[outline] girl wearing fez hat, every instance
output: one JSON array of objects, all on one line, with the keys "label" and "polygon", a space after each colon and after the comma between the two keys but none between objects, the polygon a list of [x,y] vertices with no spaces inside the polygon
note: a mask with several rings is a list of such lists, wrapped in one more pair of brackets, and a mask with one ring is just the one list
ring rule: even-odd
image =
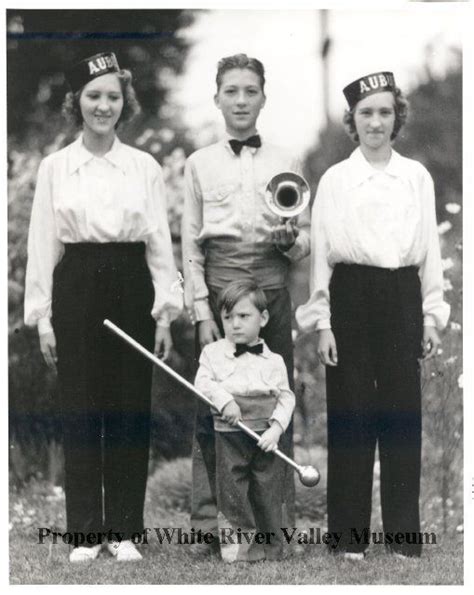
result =
[{"label": "girl wearing fez hat", "polygon": [[43,159],[39,169],[29,230],[25,301],[25,323],[38,328],[41,351],[48,366],[57,369],[64,437],[67,531],[75,537],[69,561],[80,562],[96,558],[101,547],[99,534],[108,533],[107,549],[119,560],[137,560],[142,557],[131,540],[133,534],[143,531],[143,511],[148,461],[150,409],[151,367],[144,358],[125,347],[102,326],[105,318],[112,320],[149,349],[166,358],[171,348],[170,323],[181,311],[181,294],[171,289],[177,278],[167,218],[164,182],[161,168],[150,155],[121,143],[116,134],[116,127],[139,111],[129,71],[121,70],[113,53],[101,53],[79,62],[66,74],[71,90],[64,101],[64,111],[83,131],[73,143]]},{"label": "girl wearing fez hat", "polygon": [[328,531],[343,533],[337,548],[349,559],[363,559],[370,534],[372,480],[375,447],[378,442],[381,471],[381,498],[384,533],[403,534],[402,543],[388,543],[390,550],[398,556],[420,556],[422,545],[414,543],[411,534],[420,532],[419,505],[421,431],[420,358],[428,359],[436,355],[440,342],[438,331],[446,326],[450,308],[443,300],[443,280],[437,230],[433,180],[423,165],[394,151],[391,144],[406,120],[407,104],[391,73],[382,72],[363,77],[348,85],[343,91],[349,105],[343,121],[350,135],[359,145],[347,159],[331,167],[320,180],[312,215],[312,291],[309,301],[297,310],[297,319],[302,329],[316,331],[319,358],[326,367],[328,436]]}]

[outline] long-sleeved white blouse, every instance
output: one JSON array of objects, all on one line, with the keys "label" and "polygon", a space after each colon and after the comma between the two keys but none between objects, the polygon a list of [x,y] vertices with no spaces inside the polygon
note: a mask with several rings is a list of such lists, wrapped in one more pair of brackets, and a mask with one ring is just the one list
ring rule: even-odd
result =
[{"label": "long-sleeved white blouse", "polygon": [[154,285],[155,297],[152,313],[158,324],[167,326],[182,310],[182,298],[175,265],[167,216],[165,188],[161,168],[149,154],[124,144],[116,137],[110,151],[101,157],[95,156],[84,147],[82,136],[63,149],[46,157],[40,164],[32,210],[28,241],[28,257],[25,293],[25,324],[32,326],[37,325],[40,333],[51,331],[51,307],[53,272],[64,252],[64,244],[82,242],[146,242],[146,259]]},{"label": "long-sleeved white blouse", "polygon": [[423,305],[424,325],[445,328],[451,307],[443,301],[443,275],[436,221],[434,187],[431,176],[421,163],[404,157],[393,150],[388,164],[384,170],[374,169],[358,147],[349,158],[331,167],[321,178],[312,211],[311,294],[308,302],[297,309],[296,318],[301,329],[305,330],[330,328],[330,304],[329,285],[335,263],[368,265],[392,269],[413,265],[419,267]]}]

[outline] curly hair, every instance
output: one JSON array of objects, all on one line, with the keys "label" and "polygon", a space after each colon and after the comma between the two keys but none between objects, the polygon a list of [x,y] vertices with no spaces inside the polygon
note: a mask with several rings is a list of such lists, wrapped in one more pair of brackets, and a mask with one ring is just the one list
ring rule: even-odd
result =
[{"label": "curly hair", "polygon": [[[132,75],[130,71],[126,70],[121,70],[117,74],[122,91],[124,101],[122,111],[116,126],[117,128],[121,123],[130,121],[133,117],[139,113],[141,109],[132,84]],[[75,126],[79,127],[83,124],[83,119],[80,106],[80,98],[84,87],[75,92],[69,91],[66,95],[62,107],[62,113],[66,119],[72,122]]]},{"label": "curly hair", "polygon": [[218,63],[217,69],[216,80],[217,90],[219,91],[222,81],[223,75],[228,71],[234,69],[248,69],[255,73],[259,78],[261,86],[262,92],[264,91],[265,81],[265,73],[263,63],[258,60],[259,59],[249,57],[243,53],[238,54],[222,58]]},{"label": "curly hair", "polygon": [[[401,90],[397,86],[393,92],[394,98],[395,117],[394,128],[391,135],[391,140],[395,139],[406,121],[408,113],[408,102]],[[350,109],[345,111],[343,119],[343,123],[348,134],[355,143],[359,143],[359,137],[356,130],[354,114],[357,104]]]}]

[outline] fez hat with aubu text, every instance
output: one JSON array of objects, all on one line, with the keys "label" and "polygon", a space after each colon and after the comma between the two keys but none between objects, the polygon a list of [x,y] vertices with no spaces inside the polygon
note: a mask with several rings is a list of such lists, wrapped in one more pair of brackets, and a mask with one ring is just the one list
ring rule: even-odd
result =
[{"label": "fez hat with aubu text", "polygon": [[117,73],[121,71],[116,56],[112,51],[106,53],[99,53],[80,61],[70,68],[65,74],[68,82],[71,88],[74,93],[78,91],[89,82],[96,78],[109,73]]},{"label": "fez hat with aubu text", "polygon": [[343,89],[343,93],[351,109],[361,100],[368,96],[373,94],[387,91],[392,92],[396,92],[396,85],[393,72],[383,72],[373,73],[362,77],[352,82]]}]

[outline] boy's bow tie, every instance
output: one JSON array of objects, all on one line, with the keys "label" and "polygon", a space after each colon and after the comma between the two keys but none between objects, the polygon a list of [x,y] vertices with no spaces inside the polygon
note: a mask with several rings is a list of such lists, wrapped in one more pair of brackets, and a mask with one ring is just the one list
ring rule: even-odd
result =
[{"label": "boy's bow tie", "polygon": [[261,139],[259,135],[254,135],[242,141],[235,139],[228,140],[233,151],[236,155],[240,155],[241,150],[244,145],[257,148],[261,147]]},{"label": "boy's bow tie", "polygon": [[236,350],[234,354],[235,357],[238,357],[247,352],[259,355],[263,353],[263,343],[257,343],[256,345],[250,346],[246,344],[236,344]]}]

